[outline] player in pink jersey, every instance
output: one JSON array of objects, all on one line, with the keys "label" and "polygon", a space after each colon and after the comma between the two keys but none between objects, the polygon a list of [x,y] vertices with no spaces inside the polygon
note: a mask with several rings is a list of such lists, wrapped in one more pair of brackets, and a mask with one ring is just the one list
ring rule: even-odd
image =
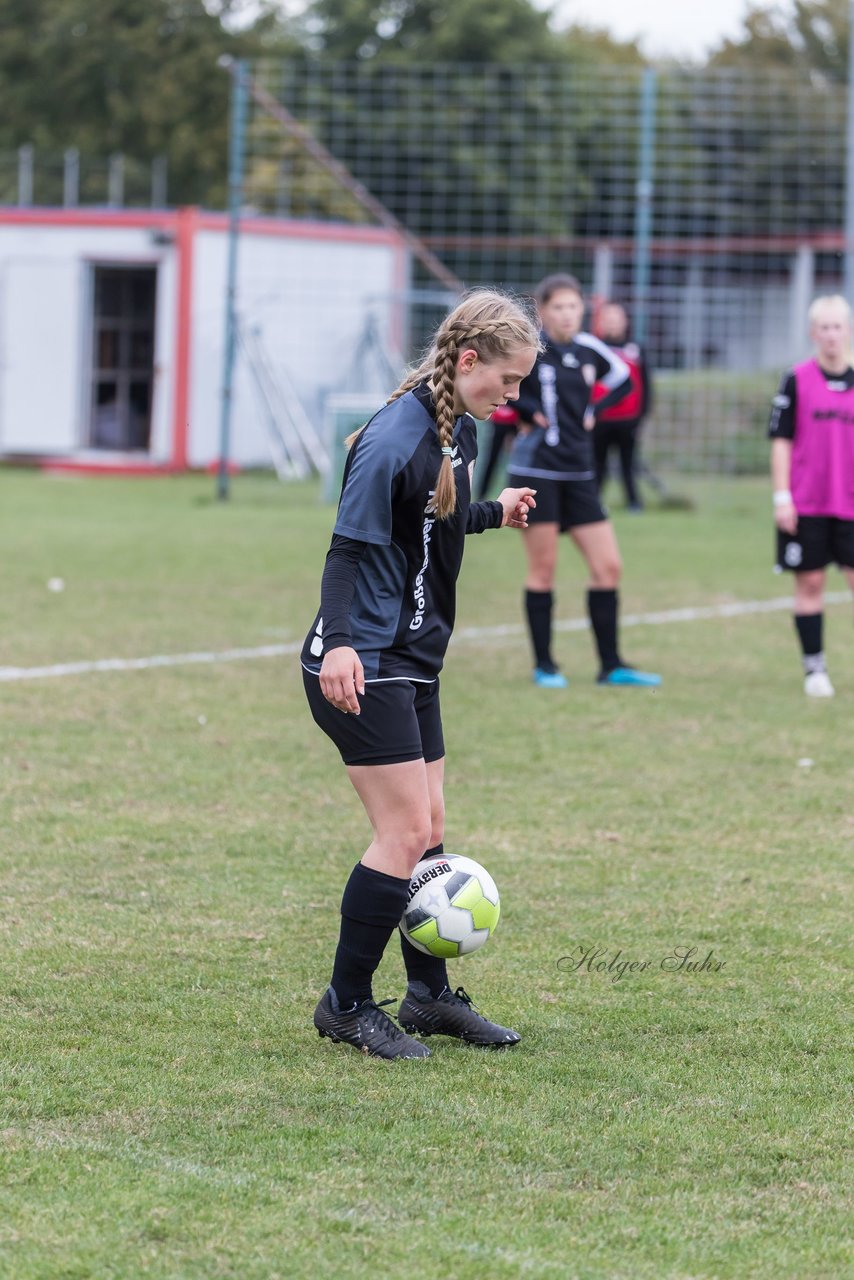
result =
[{"label": "player in pink jersey", "polygon": [[816,298],[809,311],[810,335],[815,346],[816,356],[786,372],[774,401],[769,430],[775,518],[777,529],[777,568],[795,573],[794,619],[802,651],[806,694],[815,697],[833,697],[834,689],[826,669],[823,642],[823,599],[827,564],[834,562],[841,568],[854,594],[854,368],[852,364],[852,312],[846,300],[838,295]]}]

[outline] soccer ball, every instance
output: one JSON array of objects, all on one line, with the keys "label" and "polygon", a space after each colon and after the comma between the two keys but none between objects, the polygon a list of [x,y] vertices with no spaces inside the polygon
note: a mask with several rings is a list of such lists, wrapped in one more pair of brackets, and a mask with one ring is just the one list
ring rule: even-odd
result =
[{"label": "soccer ball", "polygon": [[444,958],[451,958],[475,951],[487,941],[498,924],[500,913],[499,894],[494,881],[487,871],[475,860],[459,855],[446,855],[419,863],[410,882],[409,898],[400,923],[404,935],[419,951]]}]

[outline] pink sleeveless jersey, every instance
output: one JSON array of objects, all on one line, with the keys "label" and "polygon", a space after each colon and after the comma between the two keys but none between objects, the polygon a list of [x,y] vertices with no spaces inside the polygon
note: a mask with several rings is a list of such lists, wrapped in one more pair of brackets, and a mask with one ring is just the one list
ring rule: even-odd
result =
[{"label": "pink sleeveless jersey", "polygon": [[794,368],[796,384],[795,429],[792,452],[790,486],[795,508],[800,515],[830,516],[854,521],[854,388],[846,389],[841,382],[827,381],[816,360],[812,359]]}]

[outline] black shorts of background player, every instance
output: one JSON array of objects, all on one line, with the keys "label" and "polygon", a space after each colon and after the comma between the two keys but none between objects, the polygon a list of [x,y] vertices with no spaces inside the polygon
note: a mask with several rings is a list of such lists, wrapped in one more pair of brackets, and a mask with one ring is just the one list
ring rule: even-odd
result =
[{"label": "black shorts of background player", "polygon": [[544,344],[532,373],[524,380],[516,406],[521,424],[507,470],[512,483],[538,486],[538,505],[523,536],[528,564],[525,591],[525,607],[534,656],[533,680],[539,687],[562,688],[568,683],[555,662],[551,650],[553,595],[560,532],[568,532],[587,565],[589,579],[586,603],[599,660],[598,682],[603,685],[656,687],[662,682],[657,674],[635,670],[620,656],[618,638],[618,587],[623,569],[614,529],[597,496],[591,435],[597,416],[590,404],[592,386],[599,381],[608,391],[597,410],[607,408],[631,388],[626,364],[596,337],[583,331],[584,299],[576,278],[561,274],[544,279],[535,291]]},{"label": "black shorts of background player", "polygon": [[[524,528],[536,499],[528,486],[504,490],[494,502],[472,503],[470,486],[477,454],[476,423],[515,395],[537,356],[539,337],[535,319],[522,304],[494,290],[475,290],[445,318],[424,361],[350,443],[334,532],[322,579],[320,608],[306,639],[301,656],[308,701],[316,722],[337,746],[374,831],[371,843],[349,878],[342,898],[340,934],[330,984],[314,1013],[318,1033],[382,1058],[429,1057],[428,1047],[400,1029],[373,1001],[372,977],[405,908],[412,871],[423,857],[441,855],[444,830],[444,757],[438,679],[454,622],[456,584],[467,534],[505,526]],[[420,952],[400,935],[409,986],[397,1019],[411,1031],[446,1034],[491,1048],[517,1043],[519,1035],[480,1016],[462,991],[451,993],[444,960]]]},{"label": "black shorts of background player", "polygon": [[833,562],[840,566],[854,594],[854,368],[851,363],[852,319],[850,306],[841,295],[817,297],[809,310],[810,332],[816,355],[785,374],[773,405],[769,429],[775,519],[777,568],[795,573],[794,619],[801,649],[806,695],[819,698],[833,697],[835,691],[826,669],[823,638],[824,626],[823,604],[826,567]]},{"label": "black shorts of background player", "polygon": [[605,344],[621,358],[628,368],[631,385],[630,391],[616,403],[602,410],[599,406],[609,392],[601,383],[593,387],[592,402],[597,418],[593,434],[593,442],[597,487],[601,493],[607,477],[609,455],[614,449],[618,454],[627,510],[636,513],[642,512],[643,506],[637,483],[639,464],[639,443],[642,424],[652,405],[652,381],[648,359],[643,349],[629,338],[629,319],[625,308],[618,303],[608,302],[601,307],[598,318],[599,334]]}]

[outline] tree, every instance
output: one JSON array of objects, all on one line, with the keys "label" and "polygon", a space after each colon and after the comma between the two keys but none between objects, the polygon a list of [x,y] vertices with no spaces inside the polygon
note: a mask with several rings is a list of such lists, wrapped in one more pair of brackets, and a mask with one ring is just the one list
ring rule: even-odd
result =
[{"label": "tree", "polygon": [[[30,142],[37,150],[35,200],[49,203],[61,198],[60,152],[74,146],[81,154],[81,195],[84,201],[104,199],[103,173],[97,186],[86,184],[95,160],[101,163],[114,151],[144,165],[160,154],[168,157],[169,201],[220,206],[225,201],[229,78],[216,64],[222,55],[288,57],[321,71],[325,67],[405,77],[409,68],[435,68],[437,86],[444,68],[464,63],[490,69],[487,78],[473,73],[469,89],[443,107],[440,88],[427,90],[423,111],[444,110],[450,130],[456,117],[464,129],[478,113],[507,105],[507,94],[538,97],[538,87],[526,85],[530,67],[556,66],[570,68],[606,60],[624,65],[641,61],[632,45],[612,41],[604,32],[553,30],[553,15],[523,0],[355,0],[313,0],[284,8],[285,0],[243,0],[0,0],[0,153]],[[477,174],[462,142],[437,180],[496,182],[498,177]],[[314,212],[323,212],[328,198],[307,171],[304,186]],[[337,101],[345,132],[365,127],[357,118],[359,105]],[[55,163],[51,186],[45,185],[46,152]],[[521,142],[510,121],[500,126],[516,146]],[[394,121],[386,116],[380,121],[383,138],[390,138]],[[305,168],[304,158],[294,151],[293,166]],[[336,89],[319,91],[340,98]],[[328,212],[341,216],[335,203]]]},{"label": "tree", "polygon": [[534,9],[529,0],[492,0],[488,5],[479,0],[314,0],[306,9],[303,28],[310,47],[325,61],[342,61],[351,59],[429,64],[439,67],[447,63],[534,63],[556,55],[554,32],[550,31],[550,12]]},{"label": "tree", "polygon": [[778,4],[753,6],[744,20],[744,34],[736,40],[726,40],[710,59],[711,67],[749,67],[754,70],[780,68],[819,72],[835,83],[846,83],[848,78],[849,0],[796,0],[791,7]]},{"label": "tree", "polygon": [[240,19],[240,0],[225,0],[215,9],[199,0],[0,0],[0,147],[4,151],[30,142],[39,150],[55,152],[74,146],[82,152],[84,177],[87,159],[119,151],[140,162],[164,155],[168,156],[170,202],[222,204],[225,192],[229,88],[228,75],[216,64],[222,55],[260,52],[271,39],[279,46],[294,49],[269,11],[247,30],[230,30],[222,23]]},{"label": "tree", "polygon": [[[611,129],[632,130],[604,119],[598,100],[577,87],[575,72],[596,83],[588,69],[613,53],[612,63],[635,71],[643,62],[634,46],[611,41],[606,32],[578,29],[553,31],[551,13],[536,8],[526,0],[394,0],[312,0],[300,21],[304,42],[311,50],[308,92],[299,68],[281,78],[289,109],[350,164],[356,176],[411,229],[427,234],[440,209],[452,211],[462,193],[485,233],[509,237],[525,229],[545,237],[564,233],[587,216],[580,206],[595,195],[599,180],[584,170],[584,155],[595,169],[594,142]],[[293,151],[288,158],[288,190],[296,208],[308,208],[321,192]],[[443,250],[461,276],[471,276],[465,245]],[[270,187],[271,165],[260,160],[257,147],[252,164]],[[572,128],[556,127],[559,120],[571,120]],[[332,192],[328,189],[324,202],[331,211]],[[567,207],[570,192],[575,213]]]}]

